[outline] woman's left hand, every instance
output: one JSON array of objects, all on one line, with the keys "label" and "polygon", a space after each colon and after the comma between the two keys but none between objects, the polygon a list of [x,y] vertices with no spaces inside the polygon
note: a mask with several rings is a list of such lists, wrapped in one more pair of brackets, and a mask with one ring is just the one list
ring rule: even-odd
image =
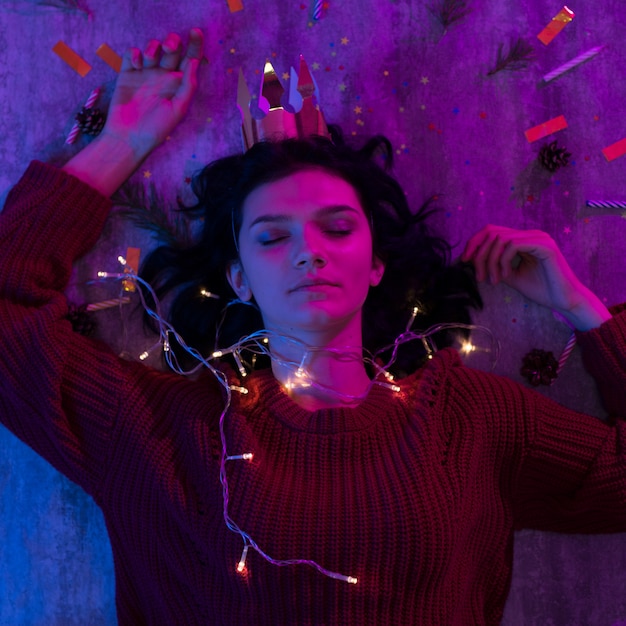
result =
[{"label": "woman's left hand", "polygon": [[523,231],[489,224],[469,239],[461,259],[474,264],[479,282],[488,278],[492,285],[503,282],[538,303],[558,311],[580,330],[587,330],[599,325],[612,316],[600,300],[577,278],[552,238],[544,232],[535,230]]}]

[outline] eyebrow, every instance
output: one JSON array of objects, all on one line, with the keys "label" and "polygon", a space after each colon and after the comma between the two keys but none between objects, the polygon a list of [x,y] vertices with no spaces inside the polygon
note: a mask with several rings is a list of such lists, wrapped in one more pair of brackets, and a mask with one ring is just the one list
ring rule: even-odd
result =
[{"label": "eyebrow", "polygon": [[[349,205],[329,205],[321,208],[315,211],[316,217],[324,217],[331,216],[338,213],[347,212],[360,213],[357,209]],[[250,229],[260,223],[282,223],[290,221],[293,217],[291,215],[283,214],[265,214],[256,218],[249,226]]]}]

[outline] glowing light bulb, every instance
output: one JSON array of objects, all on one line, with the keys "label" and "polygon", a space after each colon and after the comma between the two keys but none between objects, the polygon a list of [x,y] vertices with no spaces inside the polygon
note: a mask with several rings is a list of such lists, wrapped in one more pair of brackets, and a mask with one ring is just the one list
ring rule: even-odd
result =
[{"label": "glowing light bulb", "polygon": [[208,298],[219,299],[219,296],[203,288],[200,291],[200,295],[205,298]]},{"label": "glowing light bulb", "polygon": [[117,259],[120,264],[124,266],[128,263],[127,262],[126,259],[122,256],[120,254]]},{"label": "glowing light bulb", "polygon": [[103,271],[99,271],[97,274],[98,277],[103,278],[107,277],[108,275],[108,273]]},{"label": "glowing light bulb", "polygon": [[244,387],[236,385],[230,385],[229,388],[234,391],[238,391],[239,393],[244,394],[244,395],[249,393],[248,389]]},{"label": "glowing light bulb", "polygon": [[348,576],[347,578],[347,582],[351,584],[356,584],[358,583],[358,579],[354,577]]},{"label": "glowing light bulb", "polygon": [[243,453],[245,454],[237,455],[232,455],[225,458],[229,461],[234,460],[244,460],[249,461],[253,460],[253,453]]},{"label": "glowing light bulb", "polygon": [[242,363],[239,355],[238,352],[233,352],[233,355],[237,365],[239,371],[241,376],[243,377],[247,376],[247,372],[244,367]]},{"label": "glowing light bulb", "polygon": [[223,352],[219,350],[212,352],[212,358],[219,358],[219,357],[223,356]]},{"label": "glowing light bulb", "polygon": [[146,351],[143,352],[143,353],[139,355],[139,359],[142,360],[142,361],[147,359],[149,355],[150,354]]},{"label": "glowing light bulb", "polygon": [[246,562],[247,554],[249,546],[246,544],[244,547],[240,560],[237,565],[237,569],[236,567],[238,573],[246,573]]},{"label": "glowing light bulb", "polygon": [[464,341],[461,347],[461,351],[467,354],[476,350],[476,346],[475,346],[469,341]]},{"label": "glowing light bulb", "polygon": [[394,392],[400,392],[402,388],[397,385],[392,385],[391,388]]}]

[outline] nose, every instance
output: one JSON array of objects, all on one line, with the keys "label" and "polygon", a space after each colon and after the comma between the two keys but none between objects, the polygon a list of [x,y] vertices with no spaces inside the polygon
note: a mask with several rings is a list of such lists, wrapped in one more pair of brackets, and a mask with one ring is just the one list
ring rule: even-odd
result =
[{"label": "nose", "polygon": [[301,238],[300,244],[295,251],[294,258],[294,265],[299,268],[322,268],[327,264],[327,260],[322,243],[319,236],[314,233],[312,228],[305,228]]}]

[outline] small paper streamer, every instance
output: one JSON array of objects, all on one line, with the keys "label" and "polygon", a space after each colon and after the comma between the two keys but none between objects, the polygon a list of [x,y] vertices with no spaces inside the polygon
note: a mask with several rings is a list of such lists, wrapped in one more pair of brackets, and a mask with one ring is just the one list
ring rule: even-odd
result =
[{"label": "small paper streamer", "polygon": [[313,8],[312,15],[313,20],[317,21],[322,18],[323,4],[322,0],[314,0],[313,4]]},{"label": "small paper streamer", "polygon": [[576,342],[576,334],[572,333],[563,351],[558,360],[557,375],[559,374],[564,366],[575,346]]},{"label": "small paper streamer", "polygon": [[568,127],[565,117],[561,115],[536,126],[525,131],[525,135],[529,143],[531,143]]},{"label": "small paper streamer", "polygon": [[82,77],[86,76],[86,74],[90,72],[92,68],[88,63],[61,40],[51,49],[57,54],[57,55]]},{"label": "small paper streamer", "polygon": [[[134,275],[138,274],[139,270],[140,248],[129,247],[126,252],[124,273]],[[125,292],[136,292],[136,284],[134,278],[130,278],[122,280],[122,285]]]},{"label": "small paper streamer", "polygon": [[131,302],[131,298],[129,296],[125,296],[125,297],[110,299],[87,305],[86,310],[89,311],[94,311],[106,309],[114,307],[120,305],[127,304]]},{"label": "small paper streamer", "polygon": [[118,73],[121,71],[122,61],[122,57],[118,54],[107,44],[103,43],[96,49],[96,54],[113,69]]},{"label": "small paper streamer", "polygon": [[537,36],[540,41],[546,45],[548,45],[565,27],[570,22],[571,22],[575,15],[566,5],[561,10],[541,32]]},{"label": "small paper streamer", "polygon": [[[78,135],[80,131],[80,126],[78,122],[75,122],[66,139],[66,144],[72,144],[75,142]],[[91,93],[84,105],[84,108],[92,108],[95,104],[100,94],[100,88],[95,88]]]},{"label": "small paper streamer", "polygon": [[543,81],[547,83],[557,78],[566,72],[596,56],[605,46],[600,46],[591,49],[581,54],[542,77]]},{"label": "small paper streamer", "polygon": [[603,149],[602,152],[607,160],[609,162],[625,154],[626,152],[626,138],[625,138]]},{"label": "small paper streamer", "polygon": [[243,10],[243,5],[242,0],[227,0],[227,2],[230,12],[235,12]]},{"label": "small paper streamer", "polygon": [[626,209],[626,201],[605,201],[590,200],[586,201],[586,206],[593,208],[598,208],[621,209]]}]

